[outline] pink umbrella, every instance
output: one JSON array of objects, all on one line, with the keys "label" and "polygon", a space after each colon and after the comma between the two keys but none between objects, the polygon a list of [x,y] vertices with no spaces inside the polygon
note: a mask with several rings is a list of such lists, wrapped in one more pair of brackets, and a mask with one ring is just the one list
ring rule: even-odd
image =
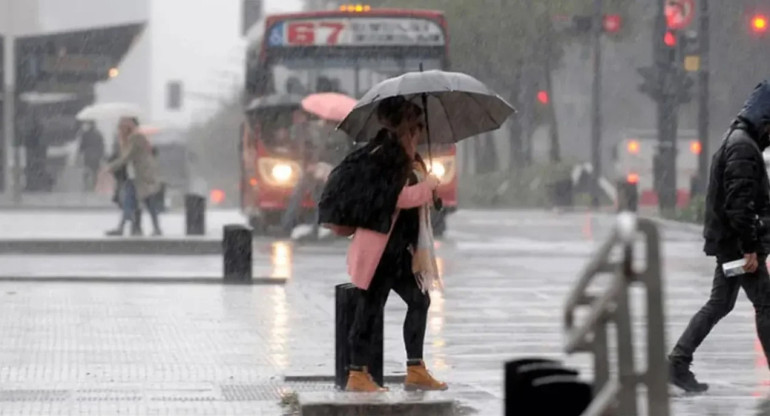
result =
[{"label": "pink umbrella", "polygon": [[343,120],[355,106],[357,101],[353,98],[343,94],[335,93],[317,93],[308,96],[302,100],[302,106],[304,110],[325,120],[338,122]]}]

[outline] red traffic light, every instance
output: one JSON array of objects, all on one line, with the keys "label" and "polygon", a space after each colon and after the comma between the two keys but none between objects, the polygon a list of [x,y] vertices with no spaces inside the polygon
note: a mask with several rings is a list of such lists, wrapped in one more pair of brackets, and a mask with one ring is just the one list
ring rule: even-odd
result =
[{"label": "red traffic light", "polygon": [[767,16],[760,14],[756,14],[751,19],[751,28],[753,32],[758,33],[764,33],[767,31],[769,22]]},{"label": "red traffic light", "polygon": [[547,91],[542,90],[537,92],[537,99],[541,104],[546,105],[549,103],[550,99],[549,95]]},{"label": "red traffic light", "polygon": [[663,40],[665,45],[669,47],[675,47],[677,43],[677,39],[675,34],[670,31],[667,31],[665,35]]},{"label": "red traffic light", "polygon": [[604,15],[603,22],[603,27],[605,32],[610,33],[616,33],[620,31],[622,26],[622,19],[620,15],[614,14]]}]

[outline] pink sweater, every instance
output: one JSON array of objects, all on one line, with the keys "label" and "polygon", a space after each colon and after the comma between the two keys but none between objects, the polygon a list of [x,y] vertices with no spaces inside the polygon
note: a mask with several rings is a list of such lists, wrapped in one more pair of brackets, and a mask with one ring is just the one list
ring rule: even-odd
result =
[{"label": "pink sweater", "polygon": [[[357,228],[354,234],[348,252],[347,260],[348,270],[352,283],[357,287],[364,290],[368,289],[388,241],[390,233],[385,234],[362,228]],[[419,207],[428,203],[432,200],[432,190],[424,181],[414,185],[404,187],[399,196],[397,203],[397,209],[391,224],[391,231],[401,209],[409,209]]]}]

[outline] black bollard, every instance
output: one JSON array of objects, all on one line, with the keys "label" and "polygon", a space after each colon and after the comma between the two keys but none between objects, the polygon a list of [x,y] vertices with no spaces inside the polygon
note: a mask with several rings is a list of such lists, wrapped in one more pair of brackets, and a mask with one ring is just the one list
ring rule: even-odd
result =
[{"label": "black bollard", "polygon": [[618,204],[618,211],[624,211],[637,212],[638,208],[638,187],[636,182],[622,181],[617,182]]},{"label": "black bollard", "polygon": [[223,242],[224,278],[225,283],[250,283],[252,279],[252,231],[249,227],[242,225],[227,225],[224,227]]},{"label": "black bollard", "polygon": [[532,379],[526,377],[522,374],[524,370],[544,368],[558,369],[562,366],[560,362],[548,359],[540,358],[524,358],[505,363],[504,370],[504,383],[505,415],[507,416],[527,414],[523,411],[529,408],[529,401],[528,392],[530,388]]},{"label": "black bollard", "polygon": [[205,231],[205,213],[206,199],[202,196],[194,194],[185,194],[186,235],[204,235]]},{"label": "black bollard", "polygon": [[553,415],[568,416],[580,416],[589,406],[593,398],[592,386],[572,376],[551,375],[537,378],[532,381],[532,401],[534,405],[528,413],[519,413],[534,416],[549,416]]},{"label": "black bollard", "polygon": [[526,358],[505,363],[505,416],[545,416],[549,415],[578,416],[584,411],[592,399],[591,387],[578,379],[579,372],[574,369],[563,367],[560,362],[541,358]]},{"label": "black bollard", "polygon": [[[349,333],[353,323],[358,297],[359,289],[349,282],[335,286],[335,385],[340,389],[344,389],[347,383],[350,359]],[[376,322],[369,354],[370,358],[368,369],[375,382],[382,386],[384,381],[383,366],[383,343],[384,327],[383,314],[380,314]]]}]

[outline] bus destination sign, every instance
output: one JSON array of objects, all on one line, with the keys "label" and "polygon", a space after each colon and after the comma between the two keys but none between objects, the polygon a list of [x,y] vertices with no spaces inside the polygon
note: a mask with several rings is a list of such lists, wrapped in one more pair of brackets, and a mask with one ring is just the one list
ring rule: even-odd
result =
[{"label": "bus destination sign", "polygon": [[275,47],[330,46],[445,46],[445,37],[442,29],[438,23],[427,19],[411,18],[384,18],[360,17],[358,18],[328,18],[279,21],[272,26],[268,33],[268,46]]}]

